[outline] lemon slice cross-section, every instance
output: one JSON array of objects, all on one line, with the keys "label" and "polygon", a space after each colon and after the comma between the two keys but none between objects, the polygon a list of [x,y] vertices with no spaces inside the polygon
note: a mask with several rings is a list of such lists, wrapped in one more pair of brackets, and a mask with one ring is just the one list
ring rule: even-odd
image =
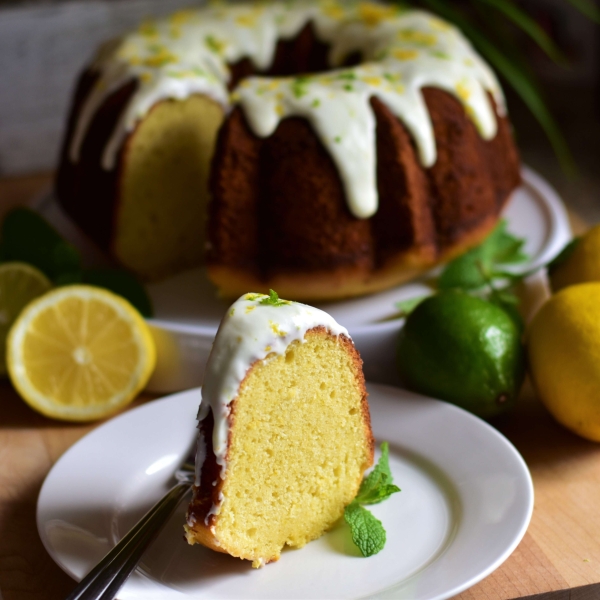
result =
[{"label": "lemon slice cross-section", "polygon": [[46,416],[73,421],[86,421],[106,417],[127,405],[146,384],[154,368],[156,356],[153,339],[148,326],[140,315],[126,300],[101,288],[83,285],[72,285],[56,289],[35,300],[25,308],[9,332],[7,343],[7,364],[12,383],[27,403]]},{"label": "lemon slice cross-section", "polygon": [[51,289],[52,284],[46,276],[38,269],[22,262],[7,262],[0,265],[0,374],[4,374],[6,370],[6,338],[12,325],[24,307],[31,301]]}]

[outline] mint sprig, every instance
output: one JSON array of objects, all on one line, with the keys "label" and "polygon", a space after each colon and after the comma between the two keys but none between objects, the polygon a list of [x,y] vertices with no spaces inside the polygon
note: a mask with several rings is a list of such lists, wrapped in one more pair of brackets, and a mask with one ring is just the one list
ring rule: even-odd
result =
[{"label": "mint sprig", "polygon": [[274,290],[270,289],[269,292],[269,296],[262,299],[259,303],[261,305],[282,306],[283,305],[289,304],[289,301],[284,300],[280,299],[278,295]]},{"label": "mint sprig", "polygon": [[368,476],[363,480],[356,498],[345,508],[344,517],[350,528],[353,541],[364,557],[369,557],[381,551],[385,545],[386,539],[386,532],[381,522],[361,505],[377,504],[388,498],[394,493],[399,492],[400,488],[393,484],[393,479],[389,465],[389,448],[387,442],[382,442],[381,447],[381,456],[377,464]]},{"label": "mint sprig", "polygon": [[519,300],[515,292],[516,286],[528,273],[521,271],[515,272],[514,267],[528,260],[528,256],[523,249],[526,240],[516,237],[507,231],[507,222],[502,220],[483,243],[450,262],[445,268],[437,280],[437,290],[455,289],[483,298],[505,310],[522,329],[523,323],[518,311]]},{"label": "mint sprig", "polygon": [[344,518],[350,527],[354,544],[358,547],[364,557],[368,557],[378,553],[384,548],[386,541],[386,533],[381,522],[369,511],[354,501],[344,510]]},{"label": "mint sprig", "polygon": [[400,491],[400,489],[392,483],[393,479],[389,466],[389,446],[387,442],[383,442],[380,447],[381,451],[381,456],[377,464],[371,472],[363,481],[356,496],[355,501],[361,504],[376,504],[386,499],[393,493]]},{"label": "mint sprig", "polygon": [[437,286],[440,290],[451,289],[461,289],[467,292],[485,288],[490,280],[500,278],[515,281],[522,278],[522,274],[516,274],[510,271],[510,267],[520,264],[526,261],[528,257],[523,250],[525,240],[514,236],[507,231],[507,224],[505,220],[501,220],[499,224],[483,243],[450,262],[437,280]]},{"label": "mint sprig", "polygon": [[[468,294],[482,298],[500,307],[510,315],[521,329],[524,325],[518,310],[519,299],[516,293],[517,286],[531,271],[527,272],[522,269],[518,272],[513,268],[530,259],[524,251],[525,240],[517,237],[507,231],[507,224],[505,220],[501,220],[489,236],[479,245],[448,263],[437,278],[429,281],[433,293],[450,289],[463,291]],[[430,293],[395,302],[397,313],[394,318],[408,317],[417,307],[422,302],[431,296]],[[573,248],[568,247],[548,265],[549,269],[567,257]]]}]

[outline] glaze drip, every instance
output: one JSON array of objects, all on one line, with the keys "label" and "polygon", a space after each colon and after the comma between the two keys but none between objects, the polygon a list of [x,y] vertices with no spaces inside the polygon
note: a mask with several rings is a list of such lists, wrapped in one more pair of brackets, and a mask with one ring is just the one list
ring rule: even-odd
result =
[{"label": "glaze drip", "polygon": [[[282,300],[276,306],[268,302],[269,297],[261,294],[246,294],[233,304],[221,323],[207,363],[200,407],[198,413],[198,419],[203,420],[211,408],[214,420],[213,435],[213,449],[217,463],[223,472],[226,461],[231,403],[238,395],[239,388],[248,371],[255,362],[284,354],[287,347],[294,341],[303,342],[307,331],[321,325],[335,336],[344,335],[349,337],[347,330],[341,326],[328,314],[318,309],[300,303]],[[197,474],[202,465],[196,464]],[[198,448],[205,447],[200,442]]]},{"label": "glaze drip", "polygon": [[[415,142],[421,163],[428,168],[436,162],[436,147],[431,120],[421,90],[428,85],[452,93],[462,104],[484,139],[494,138],[498,126],[488,92],[493,97],[500,115],[506,113],[502,92],[493,73],[456,28],[429,13],[356,0],[340,1],[291,0],[287,2],[216,5],[177,13],[165,19],[145,23],[118,43],[103,48],[93,65],[100,75],[82,110],[70,150],[70,159],[76,163],[86,131],[96,110],[112,92],[134,78],[139,83],[104,150],[101,164],[107,170],[114,169],[119,148],[138,122],[159,100],[184,99],[193,94],[204,94],[218,101],[226,110],[239,103],[253,132],[262,138],[271,135],[284,117],[301,116],[308,120],[338,168],[350,211],[358,218],[368,218],[377,211],[375,119],[368,99],[376,95],[406,126]],[[330,46],[329,61],[333,71],[296,77],[250,77],[242,80],[232,94],[228,93],[229,66],[247,56],[258,70],[266,70],[273,60],[278,40],[294,38],[307,23],[312,23],[318,38]],[[339,68],[348,54],[360,52],[364,63],[354,68]]]}]

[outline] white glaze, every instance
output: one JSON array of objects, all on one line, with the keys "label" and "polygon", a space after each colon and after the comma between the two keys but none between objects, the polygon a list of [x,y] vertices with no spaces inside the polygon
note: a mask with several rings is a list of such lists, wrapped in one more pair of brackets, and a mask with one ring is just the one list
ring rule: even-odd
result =
[{"label": "white glaze", "polygon": [[[136,79],[139,84],[103,152],[102,166],[112,170],[125,137],[154,104],[164,99],[184,99],[193,94],[204,94],[220,102],[227,111],[233,104],[240,104],[255,135],[269,137],[284,117],[305,116],[338,167],[350,211],[358,218],[368,218],[377,211],[375,119],[368,99],[376,95],[406,126],[415,141],[421,163],[428,168],[436,162],[436,147],[431,121],[421,91],[426,85],[443,89],[457,97],[485,140],[493,138],[498,125],[487,92],[491,92],[501,115],[505,110],[502,92],[492,72],[456,28],[424,11],[403,11],[398,7],[354,0],[293,0],[285,2],[212,5],[141,25],[137,31],[126,36],[114,51],[103,49],[94,66],[100,75],[80,114],[70,150],[70,158],[76,163],[89,121],[101,103],[127,80]],[[260,71],[271,65],[278,39],[291,39],[310,21],[319,39],[331,45],[329,63],[338,67],[351,52],[360,52],[364,62],[358,67],[343,68],[307,77],[250,77],[242,81],[230,96],[227,89],[230,74],[228,66],[247,56]]]},{"label": "white glaze", "polygon": [[[249,369],[256,361],[284,354],[289,344],[295,341],[303,342],[307,331],[318,326],[323,326],[335,336],[344,335],[350,337],[346,329],[338,324],[332,317],[323,311],[297,302],[284,301],[276,306],[264,302],[270,297],[260,294],[246,294],[232,305],[220,325],[207,363],[202,390],[202,399],[198,413],[198,421],[204,420],[211,408],[214,420],[212,441],[214,454],[222,472],[225,468],[229,429],[229,418],[232,402],[238,394],[239,388]],[[198,444],[196,485],[199,485],[199,475],[203,460],[204,440]]]}]

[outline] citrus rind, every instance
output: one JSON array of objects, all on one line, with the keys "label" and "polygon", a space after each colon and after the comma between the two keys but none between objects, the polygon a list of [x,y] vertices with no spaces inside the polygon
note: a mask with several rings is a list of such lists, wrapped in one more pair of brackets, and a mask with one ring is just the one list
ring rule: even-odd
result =
[{"label": "citrus rind", "polygon": [[[104,289],[83,285],[70,285],[53,290],[30,303],[23,311],[10,330],[7,341],[7,366],[12,383],[22,397],[32,408],[48,417],[72,421],[90,421],[106,417],[118,411],[130,403],[146,384],[155,366],[156,354],[154,342],[149,327],[141,316],[126,300]],[[23,351],[27,337],[32,334],[32,324],[49,313],[58,309],[62,303],[74,299],[84,302],[99,302],[112,312],[126,327],[131,336],[130,340],[139,352],[135,366],[132,370],[125,385],[115,391],[110,397],[98,402],[91,397],[82,399],[74,404],[67,403],[60,393],[52,394],[44,393],[33,384],[32,379],[36,365],[28,364]],[[73,346],[72,354],[76,363],[79,349]]]},{"label": "citrus rind", "polygon": [[25,306],[34,299],[48,291],[52,288],[52,284],[45,274],[38,269],[26,263],[15,261],[0,264],[0,343],[2,347],[0,351],[0,375],[4,375],[7,369],[5,360],[6,344],[6,339],[11,326]]}]

